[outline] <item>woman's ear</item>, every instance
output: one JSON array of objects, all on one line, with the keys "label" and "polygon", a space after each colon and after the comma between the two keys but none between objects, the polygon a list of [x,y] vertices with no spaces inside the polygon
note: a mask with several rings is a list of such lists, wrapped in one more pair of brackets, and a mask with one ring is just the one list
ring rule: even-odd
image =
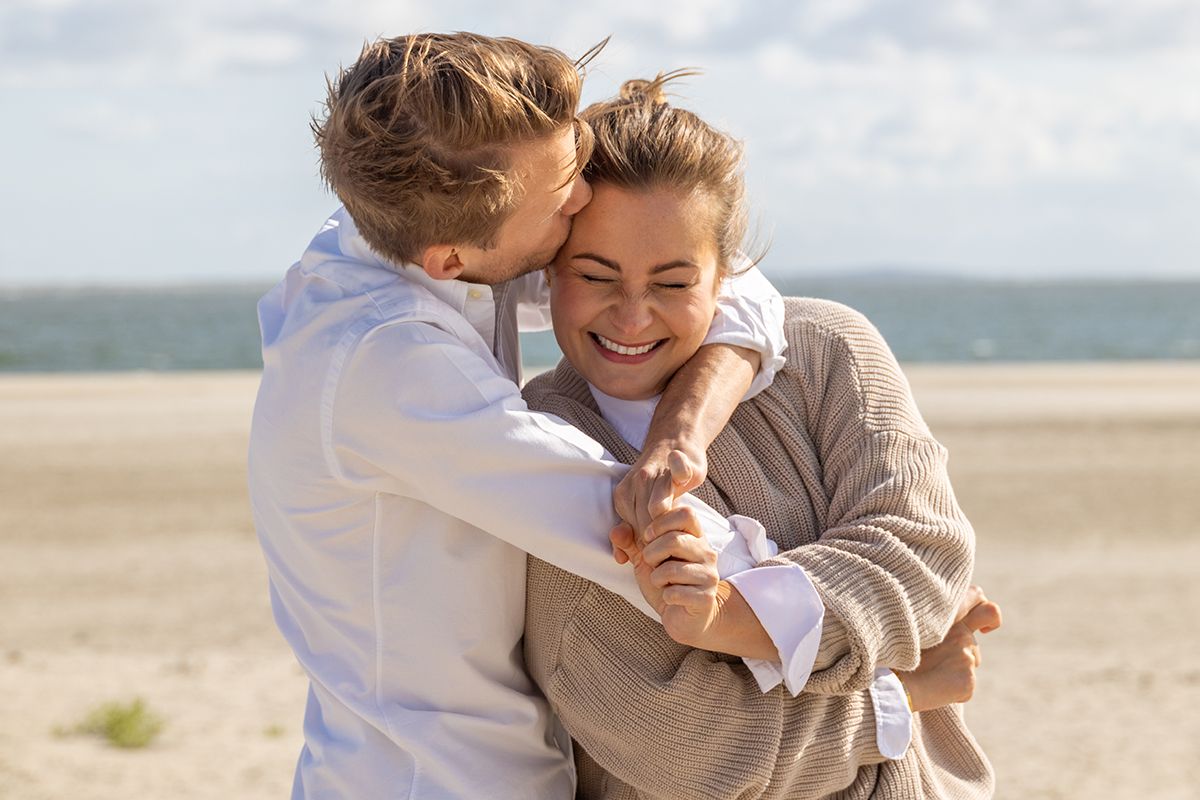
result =
[{"label": "woman's ear", "polygon": [[430,277],[439,280],[454,280],[463,272],[464,265],[460,259],[456,247],[448,245],[433,245],[426,248],[422,255],[421,266]]}]

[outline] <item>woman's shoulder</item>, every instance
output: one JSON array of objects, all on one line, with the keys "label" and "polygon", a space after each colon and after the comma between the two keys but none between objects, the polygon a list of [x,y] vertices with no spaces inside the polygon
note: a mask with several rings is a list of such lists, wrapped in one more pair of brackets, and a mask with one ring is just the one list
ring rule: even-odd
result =
[{"label": "woman's shoulder", "polygon": [[895,359],[879,331],[862,313],[844,304],[820,298],[802,297],[788,297],[784,299],[785,315],[785,335],[788,345],[785,355],[789,363],[806,371],[833,369],[849,367],[855,371],[863,369],[895,368]]},{"label": "woman's shoulder", "polygon": [[789,333],[806,333],[829,339],[881,338],[878,331],[865,315],[851,307],[835,301],[812,297],[784,297],[785,325]]}]

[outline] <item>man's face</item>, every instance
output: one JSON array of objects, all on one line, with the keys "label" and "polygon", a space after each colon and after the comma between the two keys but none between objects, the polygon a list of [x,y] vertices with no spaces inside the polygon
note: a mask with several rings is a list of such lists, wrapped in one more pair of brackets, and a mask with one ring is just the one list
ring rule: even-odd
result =
[{"label": "man's face", "polygon": [[464,265],[460,278],[474,283],[497,284],[548,265],[569,236],[572,217],[590,201],[592,192],[586,181],[576,173],[576,149],[574,129],[569,127],[558,133],[520,146],[514,152],[512,171],[523,187],[524,193],[516,209],[500,228],[493,248],[460,247],[457,254]]}]

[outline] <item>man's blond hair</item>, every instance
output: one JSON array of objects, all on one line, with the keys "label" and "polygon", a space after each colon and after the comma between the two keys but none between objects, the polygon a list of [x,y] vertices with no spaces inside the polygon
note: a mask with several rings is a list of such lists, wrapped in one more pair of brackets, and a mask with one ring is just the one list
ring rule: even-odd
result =
[{"label": "man's blond hair", "polygon": [[521,200],[522,186],[509,169],[513,147],[575,126],[579,169],[585,163],[591,147],[590,131],[576,117],[582,83],[581,68],[604,45],[603,41],[575,63],[557,49],[535,46],[512,38],[494,38],[468,33],[408,35],[366,44],[356,62],[329,81],[324,116],[314,119],[312,128],[319,148],[322,176],[343,202],[367,243],[381,256],[398,263],[419,261],[425,247],[437,244],[491,247],[499,228]]}]

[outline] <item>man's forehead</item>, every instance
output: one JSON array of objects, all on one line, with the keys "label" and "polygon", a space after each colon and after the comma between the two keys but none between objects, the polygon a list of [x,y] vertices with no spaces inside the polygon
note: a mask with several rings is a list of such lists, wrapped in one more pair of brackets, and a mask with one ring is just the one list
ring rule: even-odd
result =
[{"label": "man's forehead", "polygon": [[561,185],[562,181],[576,170],[576,154],[573,130],[568,128],[561,133],[524,143],[514,152],[513,167],[515,175],[522,180],[559,177],[554,187]]}]

